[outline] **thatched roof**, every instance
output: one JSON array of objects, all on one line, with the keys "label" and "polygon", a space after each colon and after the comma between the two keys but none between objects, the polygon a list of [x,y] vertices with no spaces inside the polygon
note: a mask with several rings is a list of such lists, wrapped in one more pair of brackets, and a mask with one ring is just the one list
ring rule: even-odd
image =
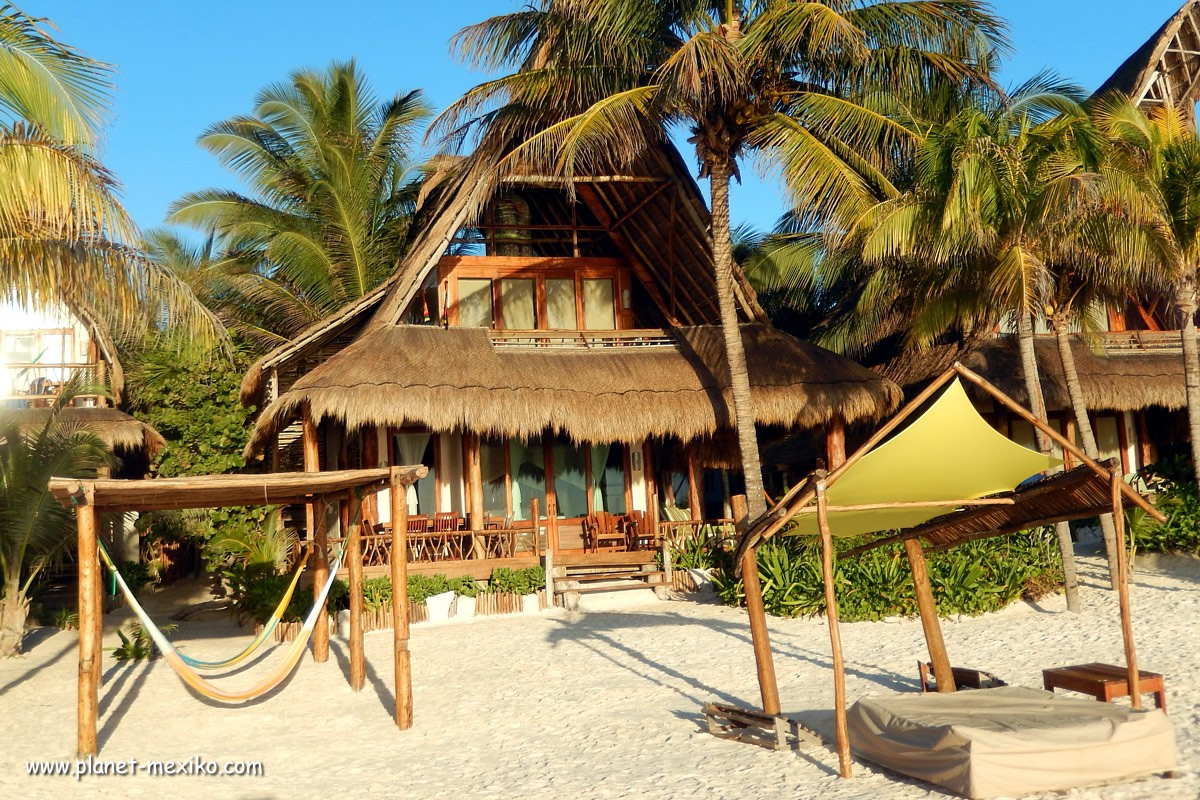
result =
[{"label": "thatched roof", "polygon": [[[1082,341],[1076,339],[1071,343],[1087,407],[1092,410],[1134,410],[1151,406],[1179,409],[1186,406],[1182,356],[1175,354],[1138,353],[1103,355],[1096,354]],[[1002,336],[985,341],[974,352],[962,359],[966,366],[982,375],[1021,404],[1028,404],[1016,337]],[[1056,342],[1047,336],[1035,339],[1035,349],[1045,399],[1049,408],[1070,408],[1070,403]]]},{"label": "thatched roof", "polygon": [[[262,412],[246,451],[248,458],[261,450],[271,435],[295,417],[302,402],[309,401],[314,419],[336,418],[352,429],[368,425],[420,424],[436,431],[468,430],[514,437],[534,436],[549,428],[581,441],[639,441],[651,436],[673,436],[685,441],[731,427],[732,414],[721,329],[713,325],[674,329],[674,343],[583,349],[493,346],[488,330],[399,325],[371,330],[297,382]],[[837,413],[850,421],[877,418],[893,410],[901,399],[898,387],[853,362],[764,325],[742,326],[757,418],[761,424],[809,427],[821,425]]]},{"label": "thatched roof", "polygon": [[[69,407],[62,410],[60,420],[66,423],[82,425],[103,441],[111,451],[144,451],[149,458],[155,455],[167,444],[162,436],[151,426],[117,409],[106,407]],[[11,420],[24,429],[30,429],[44,425],[50,413],[50,409],[32,408],[5,410],[3,416],[6,421]]]},{"label": "thatched roof", "polygon": [[1143,45],[1136,50],[1096,92],[1097,97],[1112,91],[1124,92],[1141,105],[1156,105],[1167,104],[1189,108],[1200,99],[1200,82],[1194,79],[1200,68],[1200,0],[1187,0]]},{"label": "thatched roof", "polygon": [[[702,194],[675,148],[667,142],[646,151],[640,158],[611,175],[584,176],[575,180],[572,188],[586,212],[607,230],[616,253],[627,260],[667,324],[698,325],[717,323],[719,316],[709,233],[710,217]],[[260,404],[269,370],[309,356],[337,338],[354,336],[365,327],[387,327],[398,322],[428,273],[435,268],[458,231],[474,223],[489,200],[500,191],[513,187],[561,189],[561,197],[550,211],[569,221],[571,215],[566,183],[550,176],[512,175],[497,177],[487,159],[473,158],[457,161],[447,160],[420,215],[418,233],[389,281],[362,299],[304,331],[296,339],[264,356],[249,369],[241,387],[243,404]],[[743,272],[735,265],[735,299],[745,321],[764,322],[768,320]]]}]

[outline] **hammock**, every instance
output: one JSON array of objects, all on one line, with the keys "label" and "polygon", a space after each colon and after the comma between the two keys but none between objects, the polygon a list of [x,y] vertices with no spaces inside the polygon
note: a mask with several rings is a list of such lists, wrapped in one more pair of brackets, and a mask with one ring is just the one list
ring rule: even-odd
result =
[{"label": "hammock", "polygon": [[227,692],[219,689],[198,673],[185,661],[183,656],[169,641],[138,602],[121,575],[115,568],[102,546],[99,550],[101,557],[112,572],[124,596],[157,648],[161,651],[165,659],[186,683],[203,696],[220,702],[239,703],[259,697],[279,686],[288,676],[298,663],[307,645],[320,614],[325,613],[325,603],[334,582],[343,557],[348,539],[344,539],[330,568],[327,580],[308,615],[300,632],[292,643],[284,659],[262,684],[243,692]]},{"label": "hammock", "polygon": [[[221,661],[206,661],[193,658],[182,652],[177,653],[186,664],[198,669],[209,671],[220,670],[235,666],[248,658],[264,644],[277,626],[289,605],[300,578],[306,567],[313,546],[309,543],[306,547],[294,576],[279,603],[256,637],[244,650],[232,657]],[[116,571],[101,542],[100,546],[106,565],[115,575]]]}]

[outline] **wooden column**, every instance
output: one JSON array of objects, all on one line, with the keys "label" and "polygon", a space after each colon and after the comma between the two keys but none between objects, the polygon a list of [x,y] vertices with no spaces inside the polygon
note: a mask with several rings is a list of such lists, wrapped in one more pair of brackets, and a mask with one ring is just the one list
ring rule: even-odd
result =
[{"label": "wooden column", "polygon": [[[363,634],[363,570],[361,540],[361,518],[357,522],[349,521],[348,529],[344,529],[343,534],[348,539],[346,556],[349,566],[349,649],[350,669],[349,682],[353,691],[360,691],[365,684],[365,660]],[[348,510],[352,501],[348,499],[342,506]],[[360,515],[362,501],[358,500]],[[351,515],[345,514],[343,519]]]},{"label": "wooden column", "polygon": [[943,693],[954,692],[956,688],[941,629],[935,600],[932,591],[922,547],[918,538],[909,538],[904,541],[906,552],[912,573],[919,613],[937,685],[938,691]]},{"label": "wooden column", "polygon": [[[307,530],[314,549],[312,572],[314,602],[319,595],[328,575],[327,519],[324,501],[315,499],[306,506]],[[309,404],[305,401],[301,408],[303,459],[305,472],[320,472],[317,426],[313,421]],[[326,614],[319,614],[312,634],[312,651],[315,662],[325,662],[328,658],[328,620]]]},{"label": "wooden column", "polygon": [[[756,559],[756,549],[748,548],[742,556],[742,572],[745,599],[749,618],[758,679],[764,712],[772,715],[780,713],[779,693],[769,638]],[[740,535],[745,529],[748,522],[748,508],[745,495],[735,495],[731,500],[736,529]]]},{"label": "wooden column", "polygon": [[703,515],[700,494],[700,483],[695,444],[690,442],[686,448],[686,455],[687,477],[689,492],[688,500],[691,520],[700,521]]},{"label": "wooden column", "polygon": [[393,602],[395,707],[395,723],[402,730],[411,728],[413,721],[411,666],[409,647],[409,625],[407,579],[407,545],[406,538],[408,519],[405,485],[398,469],[392,468],[389,487],[392,527],[391,556],[390,561]]},{"label": "wooden column", "polygon": [[642,447],[643,465],[643,475],[646,497],[647,520],[651,530],[657,538],[659,534],[659,519],[660,515],[656,476],[653,467],[653,453],[651,441],[645,440]]},{"label": "wooden column", "polygon": [[846,460],[845,424],[843,418],[839,415],[835,415],[830,421],[826,430],[826,457],[827,469],[831,471],[841,466]]},{"label": "wooden column", "polygon": [[826,487],[826,477],[824,471],[817,471],[816,494],[822,557],[822,571],[826,602],[826,616],[830,635],[834,673],[836,742],[841,776],[848,779],[852,774],[847,718],[844,663],[840,635],[834,578],[834,550],[828,519]]},{"label": "wooden column", "polygon": [[101,645],[102,623],[101,582],[97,543],[97,516],[90,492],[76,509],[78,550],[77,557],[78,583],[79,651],[77,713],[77,750],[80,757],[97,754],[98,690],[101,672]]},{"label": "wooden column", "polygon": [[1122,490],[1123,477],[1119,466],[1114,466],[1111,470],[1111,489],[1112,511],[1117,543],[1118,573],[1118,590],[1119,608],[1131,704],[1134,709],[1141,709],[1140,680],[1133,634],[1130,609],[1128,555],[1125,533],[1125,520],[1123,511]]},{"label": "wooden column", "polygon": [[481,467],[481,447],[480,436],[476,433],[463,433],[464,449],[464,469],[468,494],[467,500],[470,530],[482,531],[484,527],[484,503]]}]

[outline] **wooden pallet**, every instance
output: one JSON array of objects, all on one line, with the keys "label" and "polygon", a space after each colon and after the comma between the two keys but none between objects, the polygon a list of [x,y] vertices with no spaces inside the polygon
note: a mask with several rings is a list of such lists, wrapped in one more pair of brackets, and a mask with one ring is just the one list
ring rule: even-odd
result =
[{"label": "wooden pallet", "polygon": [[770,715],[758,710],[710,702],[705,704],[704,709],[709,733],[717,737],[760,746],[769,749],[806,751],[825,744],[820,734],[797,721],[781,715]]}]

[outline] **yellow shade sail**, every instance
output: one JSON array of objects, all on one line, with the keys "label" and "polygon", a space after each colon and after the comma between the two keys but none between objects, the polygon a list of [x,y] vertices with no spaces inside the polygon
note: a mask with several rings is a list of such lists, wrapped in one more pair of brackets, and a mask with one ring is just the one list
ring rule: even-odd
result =
[{"label": "yellow shade sail", "polygon": [[[1062,461],[1018,445],[999,433],[979,415],[957,378],[933,405],[903,431],[864,456],[828,488],[827,497],[829,506],[851,506],[883,503],[970,500],[1012,490],[1028,478],[1061,465]],[[925,508],[904,508],[830,513],[830,530],[834,536],[852,536],[878,531],[908,528],[954,510],[943,505]],[[796,518],[791,534],[810,535],[818,533],[815,504]]]}]

